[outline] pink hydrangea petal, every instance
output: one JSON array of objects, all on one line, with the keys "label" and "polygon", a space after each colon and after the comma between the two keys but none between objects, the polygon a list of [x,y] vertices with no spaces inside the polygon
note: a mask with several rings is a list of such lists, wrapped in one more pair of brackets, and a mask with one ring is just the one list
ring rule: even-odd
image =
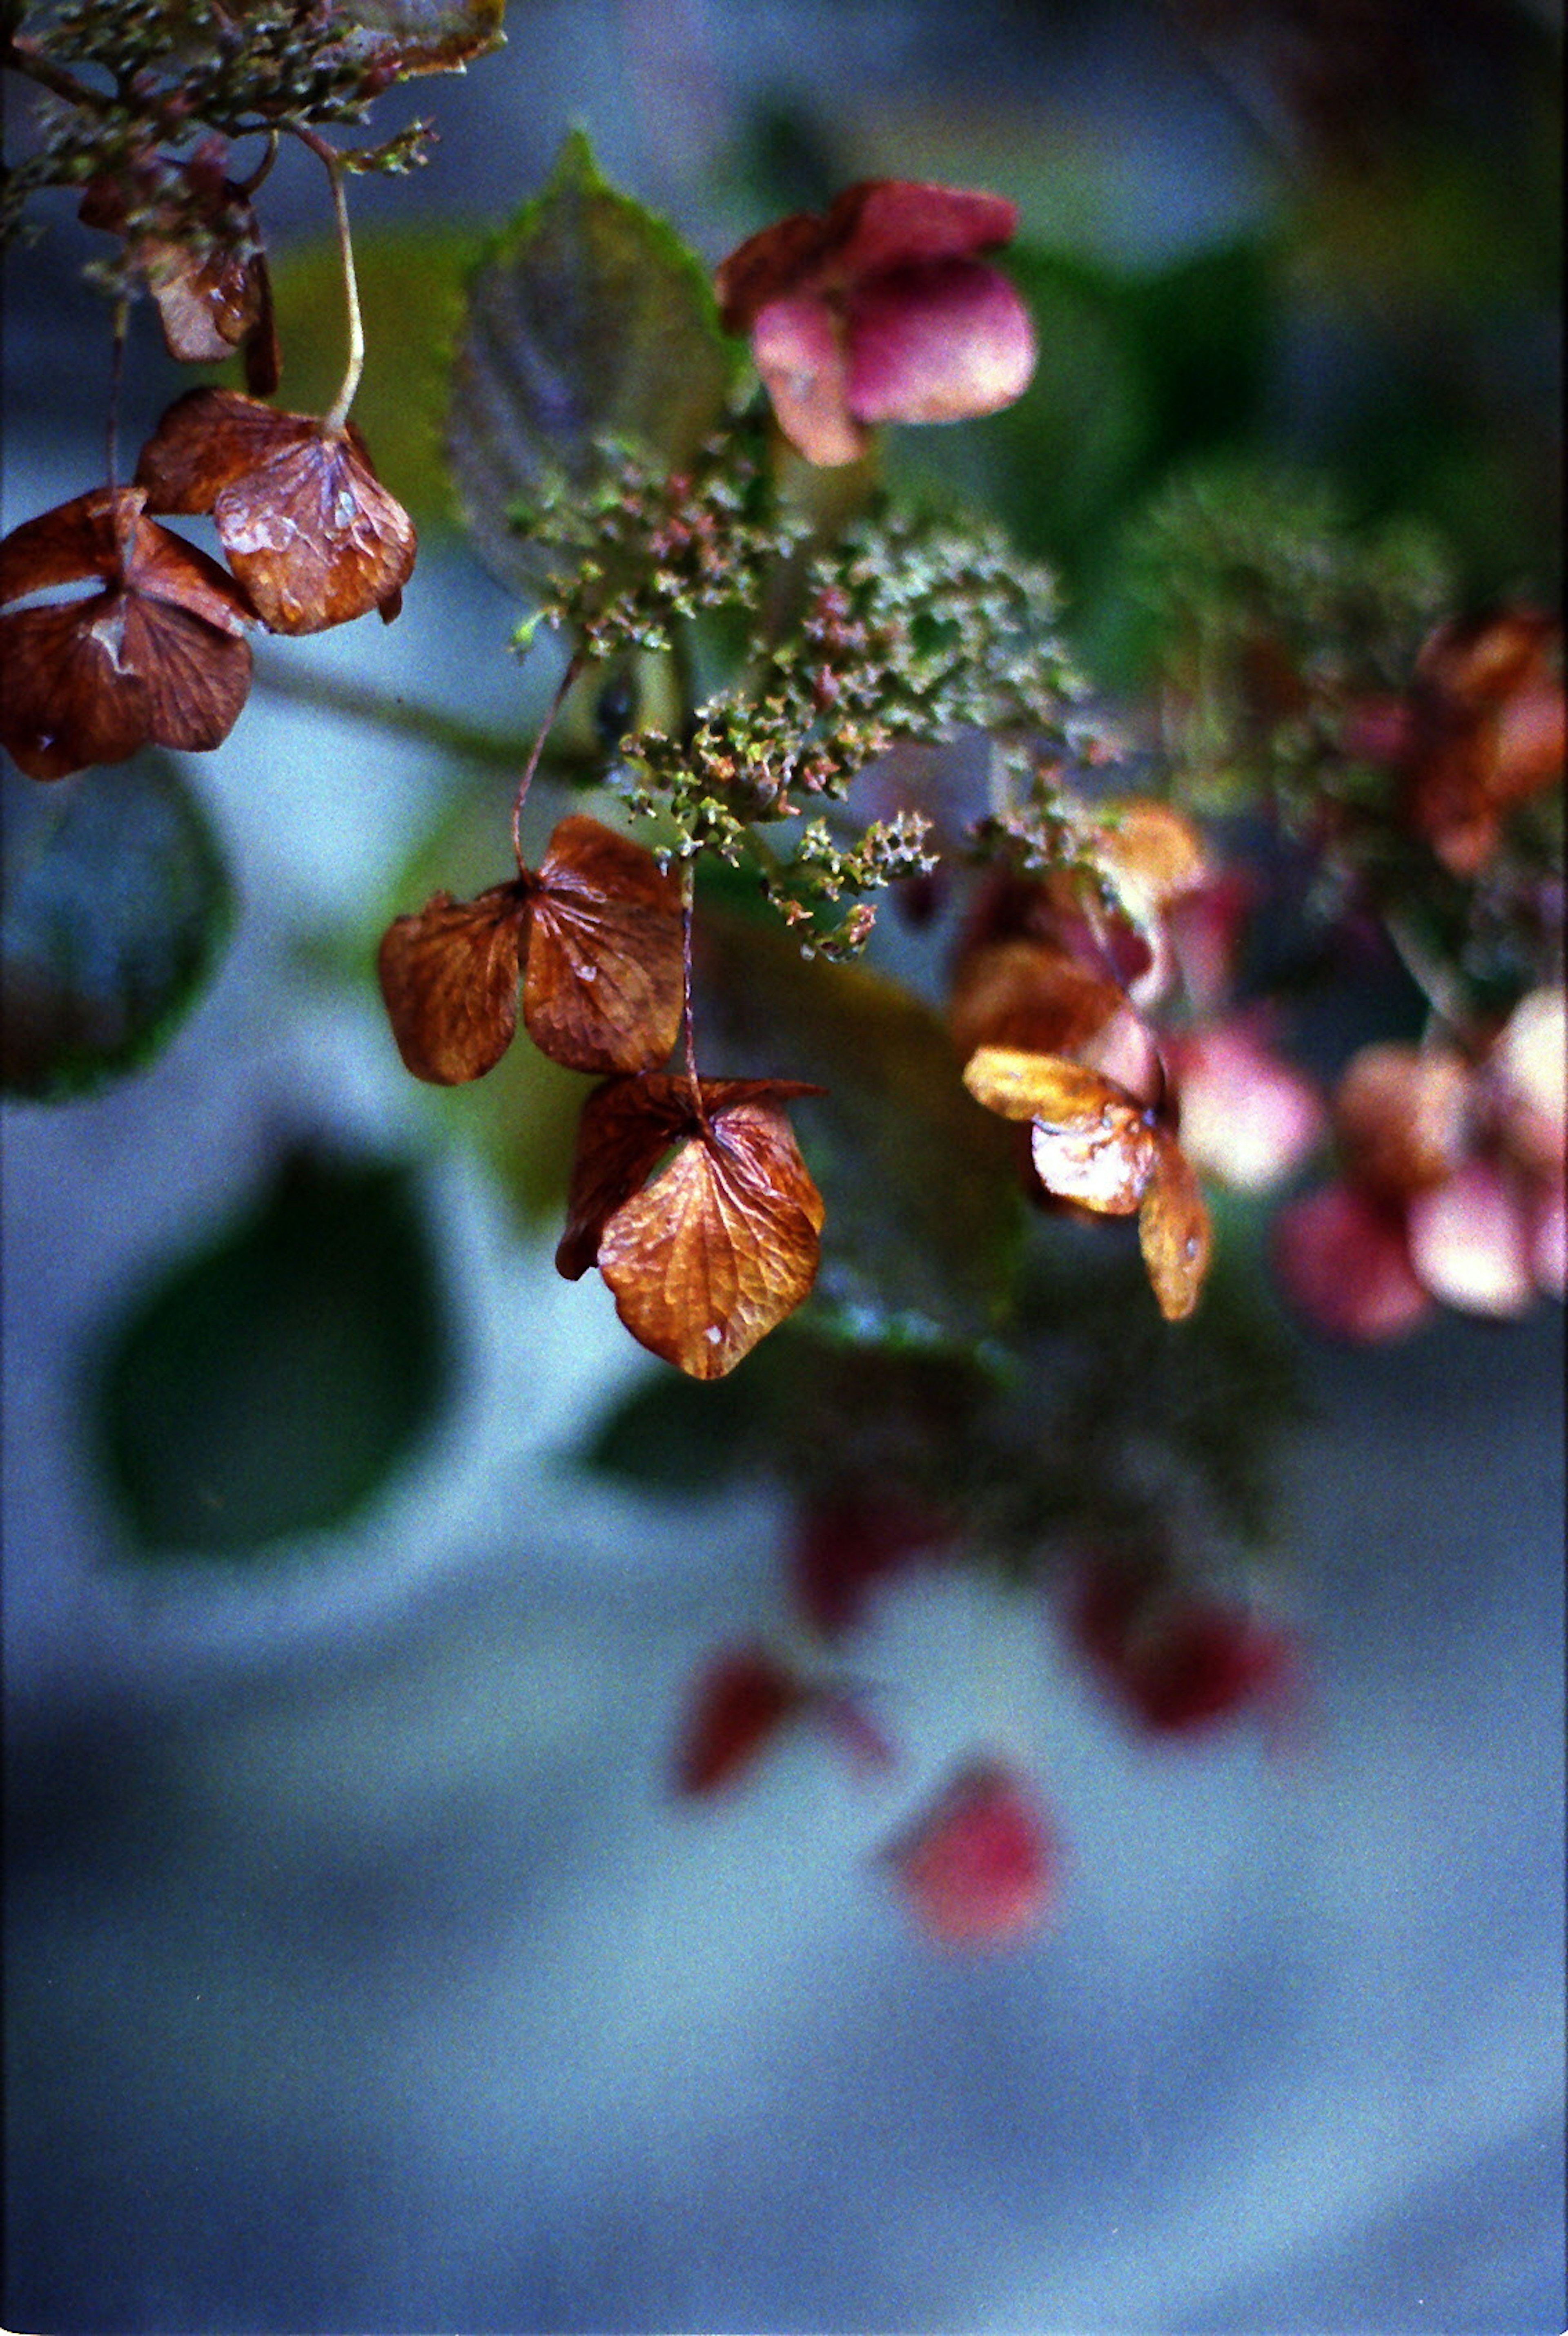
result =
[{"label": "pink hydrangea petal", "polygon": [[1059,1850],[1048,1825],[1019,1778],[999,1762],[983,1760],[963,1769],[886,1856],[920,1927],[938,1942],[954,1947],[993,1948],[1014,1944],[1039,1927],[1054,1897],[1060,1865]]},{"label": "pink hydrangea petal", "polygon": [[1529,1225],[1521,1189],[1512,1178],[1488,1161],[1471,1161],[1439,1185],[1415,1197],[1409,1207],[1408,1228],[1411,1261],[1421,1282],[1440,1302],[1464,1311],[1505,1318],[1525,1312],[1535,1296],[1535,1279],[1530,1253]]},{"label": "pink hydrangea petal", "polygon": [[866,451],[866,434],[850,414],[847,384],[847,365],[841,326],[828,304],[815,296],[806,295],[773,300],[758,313],[750,335],[753,357],[769,394],[779,428],[808,462],[818,466],[837,466],[856,460]]},{"label": "pink hydrangea petal", "polygon": [[861,182],[844,190],[833,204],[825,222],[832,268],[841,281],[857,281],[904,265],[966,258],[1010,240],[1017,229],[1017,206],[990,193],[927,183],[888,180]]},{"label": "pink hydrangea petal", "polygon": [[1561,1299],[1568,1290],[1568,1208],[1561,1176],[1532,1184],[1528,1196],[1529,1242],[1532,1267],[1538,1288],[1545,1294]]},{"label": "pink hydrangea petal", "polygon": [[1433,1309],[1433,1299],[1413,1270],[1403,1219],[1399,1212],[1342,1183],[1324,1186],[1283,1207],[1274,1220],[1273,1247],[1273,1269],[1289,1299],[1310,1322],[1331,1337],[1355,1342],[1376,1342],[1412,1331]]},{"label": "pink hydrangea petal", "polygon": [[973,260],[950,259],[890,270],[857,285],[847,297],[847,410],[861,422],[936,423],[990,414],[1017,399],[1029,382],[1035,364],[1035,343],[1029,314],[1014,287],[995,270]]},{"label": "pink hydrangea petal", "polygon": [[1501,1094],[1506,1143],[1516,1159],[1534,1169],[1561,1177],[1563,1169],[1568,1114],[1568,1020],[1563,989],[1541,988],[1527,995],[1515,1009],[1490,1057],[1492,1072]]},{"label": "pink hydrangea petal", "polygon": [[1269,1047],[1244,1021],[1234,1019],[1177,1038],[1171,1046],[1180,1101],[1181,1144],[1199,1173],[1234,1190],[1257,1195],[1274,1188],[1301,1164],[1323,1135],[1328,1119],[1325,1103],[1312,1082]]}]

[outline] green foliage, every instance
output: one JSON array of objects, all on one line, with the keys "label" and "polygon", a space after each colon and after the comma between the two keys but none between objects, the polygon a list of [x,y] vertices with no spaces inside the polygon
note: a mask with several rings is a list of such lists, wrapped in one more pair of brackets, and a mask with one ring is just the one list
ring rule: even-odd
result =
[{"label": "green foliage", "polygon": [[93,1389],[92,1432],[110,1487],[142,1555],[250,1559],[279,1543],[344,1523],[381,1490],[440,1409],[450,1375],[450,1341],[436,1262],[411,1171],[398,1163],[337,1163],[300,1153],[288,1159],[253,1212],[172,1270],[104,1330]]},{"label": "green foliage", "polygon": [[234,905],[222,855],[206,813],[176,764],[151,750],[123,764],[43,789],[10,779],[5,789],[5,852],[0,903],[0,978],[3,982],[1,1080],[7,1095],[55,1103],[91,1092],[140,1066],[166,1046],[209,980],[228,935]]},{"label": "green foliage", "polygon": [[539,516],[567,497],[594,496],[609,483],[626,453],[675,470],[690,463],[721,417],[733,377],[736,354],[721,331],[708,274],[667,225],[603,180],[586,135],[575,131],[563,144],[552,180],[505,231],[472,277],[455,355],[447,446],[460,512],[473,546],[501,580],[531,599],[556,569],[547,549],[531,540]]}]

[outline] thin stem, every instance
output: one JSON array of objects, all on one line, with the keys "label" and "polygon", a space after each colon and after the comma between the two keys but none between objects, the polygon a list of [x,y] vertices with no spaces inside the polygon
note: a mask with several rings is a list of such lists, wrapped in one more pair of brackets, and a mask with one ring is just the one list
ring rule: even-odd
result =
[{"label": "thin stem", "polygon": [[359,386],[364,363],[364,343],[342,157],[333,146],[306,125],[295,124],[295,133],[322,162],[328,177],[344,277],[347,326],[347,355],[344,374],[336,397],[320,420],[324,433],[338,433],[344,428]]},{"label": "thin stem", "polygon": [[273,168],[279,148],[279,133],[275,127],[266,132],[266,145],[260,161],[248,178],[234,184],[233,192],[243,200],[248,200],[263,184]]},{"label": "thin stem", "polygon": [[34,36],[20,33],[8,36],[0,51],[0,64],[17,72],[69,103],[102,114],[113,102],[107,93],[90,87],[49,57]]},{"label": "thin stem", "polygon": [[115,304],[112,329],[111,359],[106,432],[106,475],[109,490],[112,495],[118,488],[118,425],[130,305],[128,297],[122,293]]},{"label": "thin stem", "polygon": [[683,991],[682,1005],[682,1030],[685,1070],[697,1126],[706,1135],[710,1129],[696,1063],[694,1035],[693,990],[694,862],[688,860],[682,863],[681,874]]},{"label": "thin stem", "polygon": [[520,843],[520,823],[523,808],[547,740],[566,696],[586,661],[580,647],[571,656],[547,706],[520,779],[514,800],[511,821],[511,835],[515,859],[520,875],[527,873]]}]

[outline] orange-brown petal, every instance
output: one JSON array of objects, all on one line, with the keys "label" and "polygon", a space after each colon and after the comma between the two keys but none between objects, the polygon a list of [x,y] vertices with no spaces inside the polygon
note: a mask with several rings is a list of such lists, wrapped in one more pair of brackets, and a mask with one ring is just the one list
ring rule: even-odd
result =
[{"label": "orange-brown petal", "polygon": [[580,1117],[567,1202],[566,1223],[556,1254],[557,1270],[566,1279],[578,1280],[595,1261],[605,1222],[643,1183],[676,1139],[699,1125],[689,1082],[668,1074],[651,1073],[611,1077],[591,1094]]},{"label": "orange-brown petal", "polygon": [[402,1061],[415,1076],[436,1084],[457,1085],[482,1076],[502,1057],[516,1031],[521,949],[529,908],[526,888],[515,881],[490,888],[470,901],[460,902],[445,892],[437,893],[419,913],[401,916],[386,930],[378,954],[378,977],[389,1019]]},{"label": "orange-brown petal", "polygon": [[1007,938],[972,949],[961,962],[955,977],[948,1016],[957,1050],[966,1062],[982,1046],[1056,1056],[1077,1052],[1122,1005],[1119,986],[1093,973],[1052,942]]},{"label": "orange-brown petal", "polygon": [[543,1052],[569,1067],[587,1071],[634,1071],[655,1067],[668,1058],[678,1036],[684,991],[679,888],[646,850],[588,816],[575,813],[557,824],[537,874],[526,961],[524,1014],[529,1035]]},{"label": "orange-brown petal", "polygon": [[1212,1254],[1212,1227],[1208,1210],[1193,1169],[1173,1137],[1162,1129],[1157,1135],[1158,1157],[1145,1192],[1139,1213],[1140,1248],[1160,1312],[1169,1320],[1182,1320],[1195,1309]]},{"label": "orange-brown petal", "polygon": [[818,1270],[823,1205],[781,1112],[772,1104],[750,1102],[730,1106],[685,1144],[654,1183],[615,1211],[605,1225],[597,1260],[623,1321],[640,1343],[700,1380],[722,1377],[808,1295]]}]

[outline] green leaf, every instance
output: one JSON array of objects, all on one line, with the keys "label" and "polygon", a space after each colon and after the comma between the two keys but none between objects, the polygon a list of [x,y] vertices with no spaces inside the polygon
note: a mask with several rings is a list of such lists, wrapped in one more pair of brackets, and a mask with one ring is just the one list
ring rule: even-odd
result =
[{"label": "green leaf", "polygon": [[815,1322],[849,1338],[924,1346],[985,1340],[1008,1305],[1021,1216],[1012,1142],[1005,1124],[975,1105],[963,1087],[953,1046],[936,1013],[909,992],[865,967],[804,959],[788,934],[717,909],[700,911],[698,1035],[705,1070],[715,1044],[736,1074],[818,1080],[828,1093],[802,1102],[794,1113],[799,1142],[826,1203],[821,1269],[810,1307]]},{"label": "green leaf", "polygon": [[44,788],[9,779],[5,793],[5,868],[0,906],[0,1086],[6,1095],[51,1103],[90,1093],[157,1055],[175,1032],[214,969],[232,921],[232,895],[216,837],[198,800],[174,763],[145,751],[124,764]]},{"label": "green leaf", "polygon": [[92,1428],[106,1475],[141,1552],[237,1558],[345,1522],[378,1492],[437,1413],[450,1381],[450,1341],[436,1260],[410,1169],[401,1163],[339,1164],[303,1153],[287,1158],[255,1212],[175,1268],[107,1331],[96,1376]]},{"label": "green leaf", "polygon": [[526,541],[528,514],[556,495],[589,493],[611,477],[617,448],[680,466],[688,462],[721,418],[731,385],[736,353],[721,330],[707,270],[666,224],[603,180],[583,132],[567,136],[547,189],[523,209],[474,275],[456,350],[447,445],[462,519],[478,552],[502,581],[529,597],[548,569],[544,556]]}]

